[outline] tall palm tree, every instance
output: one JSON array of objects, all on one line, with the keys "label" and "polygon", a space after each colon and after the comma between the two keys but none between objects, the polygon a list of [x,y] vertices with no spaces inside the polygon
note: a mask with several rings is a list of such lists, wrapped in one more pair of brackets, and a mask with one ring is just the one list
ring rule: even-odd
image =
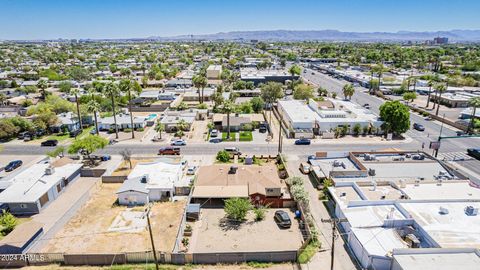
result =
[{"label": "tall palm tree", "polygon": [[96,135],[99,135],[98,122],[97,117],[97,113],[100,109],[100,105],[95,99],[91,99],[87,104],[87,110],[93,112],[95,121],[95,125]]},{"label": "tall palm tree", "polygon": [[43,80],[39,80],[36,86],[40,89],[41,97],[42,100],[44,100],[46,96],[46,90],[48,86],[47,83],[47,81],[42,79]]},{"label": "tall palm tree", "polygon": [[79,121],[80,126],[80,130],[83,130],[82,120],[80,110],[78,95],[79,93],[79,89],[77,88],[71,88],[69,91],[69,92],[72,96],[73,94],[75,98],[77,112],[77,116]]},{"label": "tall palm tree", "polygon": [[436,89],[438,94],[437,98],[436,99],[437,106],[436,109],[436,114],[434,115],[438,116],[440,106],[440,102],[442,94],[442,93],[446,91],[448,87],[448,83],[446,84],[441,84],[437,85]]},{"label": "tall palm tree", "polygon": [[230,138],[230,114],[234,109],[234,103],[230,100],[228,100],[224,102],[222,107],[223,111],[223,112],[227,114],[227,135],[226,139],[229,140]]},{"label": "tall palm tree", "polygon": [[132,129],[132,139],[134,139],[135,135],[133,127],[133,121],[132,104],[131,99],[132,101],[132,91],[137,94],[140,94],[142,90],[141,86],[135,81],[133,81],[129,79],[124,79],[120,81],[119,87],[120,91],[127,94],[128,96],[128,102],[130,118]]},{"label": "tall palm tree", "polygon": [[345,86],[344,84],[342,91],[343,89],[343,94],[346,100],[347,99],[351,99],[351,98],[353,95],[355,91],[355,89],[352,84],[346,84]]},{"label": "tall palm tree", "polygon": [[155,127],[155,131],[159,134],[159,138],[161,141],[162,137],[162,132],[165,131],[165,126],[162,122],[161,124],[160,121],[157,121],[157,123]]},{"label": "tall palm tree", "polygon": [[472,113],[470,123],[468,127],[467,133],[473,132],[474,128],[474,123],[476,116],[476,109],[479,108],[480,108],[480,97],[474,97],[469,100],[469,106],[472,107]]},{"label": "tall palm tree", "polygon": [[[110,97],[111,99],[112,105],[112,109],[114,121],[116,138],[117,139],[119,138],[118,133],[118,127],[116,118],[115,101],[115,97],[119,95],[120,92],[118,87],[114,82],[110,82],[104,87],[103,92],[104,90],[103,94],[107,97]],[[132,128],[133,130],[133,126],[132,124]]]},{"label": "tall palm tree", "polygon": [[433,84],[434,84],[432,80],[429,80],[428,83],[429,89],[427,101],[426,108],[428,109],[430,101],[431,96],[431,92]]},{"label": "tall palm tree", "polygon": [[[207,86],[208,82],[206,76],[202,74],[198,74],[192,78],[192,82],[195,87],[197,88],[199,96],[199,102],[202,103],[203,103],[204,95],[204,88]],[[201,89],[201,93],[200,91]]]}]

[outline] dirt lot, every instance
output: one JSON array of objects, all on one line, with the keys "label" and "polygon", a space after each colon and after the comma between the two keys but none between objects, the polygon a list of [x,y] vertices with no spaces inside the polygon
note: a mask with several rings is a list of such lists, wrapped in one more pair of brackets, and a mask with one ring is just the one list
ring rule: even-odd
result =
[{"label": "dirt lot", "polygon": [[[98,191],[94,194],[84,207],[78,211],[77,215],[73,217],[45,247],[43,251],[48,252],[81,253],[143,251],[150,249],[150,245],[147,228],[139,233],[113,232],[108,232],[109,228],[116,217],[128,208],[121,206],[116,206],[115,203],[117,197],[115,193],[122,184],[102,184]],[[173,248],[181,217],[186,202],[166,202],[162,203],[155,203],[152,208],[151,219],[156,249],[160,251],[171,251]],[[143,211],[143,208],[139,207],[133,210]]]},{"label": "dirt lot", "polygon": [[145,163],[154,161],[154,159],[142,159],[140,160],[132,158],[131,161],[132,170],[131,168],[130,170],[130,165],[128,162],[124,161],[122,161],[118,167],[112,172],[112,176],[128,176],[131,172],[134,167],[139,163]]},{"label": "dirt lot", "polygon": [[278,251],[298,249],[301,246],[302,240],[301,232],[298,228],[298,223],[294,218],[294,214],[287,209],[281,209],[288,213],[292,221],[292,225],[290,229],[280,229],[273,219],[274,213],[277,209],[269,209],[264,220],[257,222],[254,221],[253,213],[249,212],[248,220],[238,226],[230,226],[225,224],[224,218],[225,214],[223,209],[201,209],[201,220],[195,223],[189,252],[219,252],[242,251]]}]

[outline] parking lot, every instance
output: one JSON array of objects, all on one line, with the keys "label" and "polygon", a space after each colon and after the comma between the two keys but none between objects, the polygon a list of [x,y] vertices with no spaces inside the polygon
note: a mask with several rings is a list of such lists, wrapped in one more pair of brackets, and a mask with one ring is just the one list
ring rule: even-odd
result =
[{"label": "parking lot", "polygon": [[232,224],[226,221],[225,217],[225,213],[223,209],[201,209],[200,218],[193,226],[193,233],[189,252],[233,252],[237,251],[241,252],[266,251],[281,251],[298,249],[302,243],[302,236],[298,226],[298,222],[294,218],[294,214],[289,209],[283,208],[289,215],[292,221],[292,226],[288,229],[281,229],[275,222],[273,217],[276,210],[272,208],[267,210],[265,219],[261,221],[254,221],[254,215],[251,211],[247,216],[247,220],[239,225]]}]

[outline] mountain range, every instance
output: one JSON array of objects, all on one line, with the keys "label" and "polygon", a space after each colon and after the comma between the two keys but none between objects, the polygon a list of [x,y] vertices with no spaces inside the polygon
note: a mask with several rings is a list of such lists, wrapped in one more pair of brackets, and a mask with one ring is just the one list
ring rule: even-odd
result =
[{"label": "mountain range", "polygon": [[430,40],[436,37],[448,37],[449,41],[466,42],[476,42],[480,41],[480,30],[453,30],[443,31],[421,32],[409,31],[387,32],[344,32],[336,30],[269,30],[267,31],[243,31],[221,32],[212,34],[192,35],[184,35],[165,37],[154,36],[147,39],[180,41],[181,40],[243,40],[276,41],[299,41],[304,40],[327,41],[389,41],[393,42],[408,41],[419,41]]}]

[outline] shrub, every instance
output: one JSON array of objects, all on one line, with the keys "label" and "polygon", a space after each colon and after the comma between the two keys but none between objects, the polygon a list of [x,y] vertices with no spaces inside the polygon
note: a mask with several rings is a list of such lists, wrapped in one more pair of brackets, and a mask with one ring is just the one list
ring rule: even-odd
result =
[{"label": "shrub", "polygon": [[127,128],[123,129],[123,132],[130,132],[133,130],[130,128]]},{"label": "shrub", "polygon": [[253,209],[253,211],[255,215],[255,221],[260,221],[264,219],[266,215],[266,207],[264,206],[260,206],[258,207]]},{"label": "shrub", "polygon": [[248,212],[252,207],[251,203],[248,199],[242,198],[232,198],[225,200],[225,203],[224,210],[228,218],[232,219],[235,221],[239,222],[244,221]]},{"label": "shrub", "polygon": [[2,235],[6,235],[12,231],[14,231],[13,230],[17,224],[17,219],[10,213],[3,210],[2,216],[0,218],[1,233]]},{"label": "shrub", "polygon": [[217,161],[219,161],[225,163],[229,162],[230,158],[230,154],[226,151],[224,150],[222,150],[218,152],[216,157]]},{"label": "shrub", "polygon": [[357,136],[359,135],[362,129],[360,123],[359,125],[358,123],[354,125],[353,130],[354,135]]},{"label": "shrub", "polygon": [[143,132],[144,130],[144,128],[137,128],[136,130],[140,132]]}]

